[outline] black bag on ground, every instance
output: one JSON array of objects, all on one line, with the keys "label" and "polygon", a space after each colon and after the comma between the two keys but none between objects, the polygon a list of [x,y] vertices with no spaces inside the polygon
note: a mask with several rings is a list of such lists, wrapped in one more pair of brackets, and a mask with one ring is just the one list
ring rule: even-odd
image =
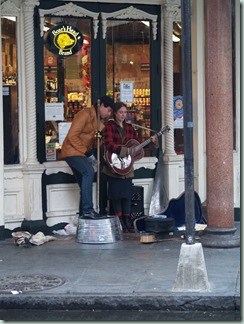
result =
[{"label": "black bag on ground", "polygon": [[175,223],[174,218],[168,217],[170,218],[152,217],[146,217],[145,220],[145,231],[148,232],[161,233],[165,233],[174,232],[175,228]]}]

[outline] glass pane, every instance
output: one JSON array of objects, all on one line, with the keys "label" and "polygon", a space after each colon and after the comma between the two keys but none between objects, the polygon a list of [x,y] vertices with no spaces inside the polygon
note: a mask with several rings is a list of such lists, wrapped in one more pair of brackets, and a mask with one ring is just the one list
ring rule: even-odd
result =
[{"label": "glass pane", "polygon": [[184,101],[182,89],[182,73],[181,50],[181,29],[182,29],[180,21],[173,21],[173,32],[172,36],[173,46],[173,68],[174,76],[173,74],[174,88],[173,108],[174,114],[174,146],[176,154],[184,154],[184,136],[183,113],[183,109]]},{"label": "glass pane", "polygon": [[[128,109],[127,120],[136,125],[142,126],[142,128],[136,128],[141,139],[144,140],[150,137],[150,130],[147,128],[151,128],[150,117],[150,23],[147,21],[133,21],[109,20],[107,26],[107,40],[106,49],[107,63],[106,68],[107,94],[113,96],[116,101],[119,101],[127,95],[120,92],[123,90],[122,84],[128,82],[128,85],[133,85],[132,91],[133,91],[132,99],[126,103]],[[151,153],[150,148],[145,147],[145,155],[150,157]]]},{"label": "glass pane", "polygon": [[8,16],[10,17],[1,17],[2,41],[2,72],[3,94],[3,112],[4,134],[4,164],[19,164],[19,124],[18,117],[19,113],[18,100],[17,71],[17,51],[16,28],[16,17]]},{"label": "glass pane", "polygon": [[[52,17],[46,17],[44,25],[44,71],[45,93],[45,123],[46,145],[46,159],[50,161],[59,159],[62,143],[67,132],[76,113],[82,109],[91,105],[90,70],[90,39],[91,19],[74,18]],[[50,47],[51,40],[53,47]]]}]

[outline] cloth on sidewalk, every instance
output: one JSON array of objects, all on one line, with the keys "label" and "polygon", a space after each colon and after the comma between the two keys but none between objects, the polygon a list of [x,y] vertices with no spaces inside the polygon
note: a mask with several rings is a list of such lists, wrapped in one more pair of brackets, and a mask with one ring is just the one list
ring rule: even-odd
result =
[{"label": "cloth on sidewalk", "polygon": [[20,231],[16,232],[13,232],[12,234],[12,238],[13,236],[16,245],[21,246],[31,246],[31,244],[36,245],[40,245],[45,243],[49,241],[56,240],[56,238],[52,236],[48,235],[46,236],[41,232],[39,232],[33,235],[27,231]]}]

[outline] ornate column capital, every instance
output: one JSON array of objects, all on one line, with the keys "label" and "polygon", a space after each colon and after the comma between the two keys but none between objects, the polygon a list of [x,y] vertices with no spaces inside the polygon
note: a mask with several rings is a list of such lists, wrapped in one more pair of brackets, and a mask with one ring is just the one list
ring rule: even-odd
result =
[{"label": "ornate column capital", "polygon": [[7,15],[12,16],[17,16],[19,14],[20,10],[13,2],[14,1],[8,0],[1,2],[1,13],[2,17],[4,15],[9,16]]},{"label": "ornate column capital", "polygon": [[24,0],[23,9],[24,12],[33,12],[34,8],[40,4],[39,0]]},{"label": "ornate column capital", "polygon": [[167,18],[171,18],[173,20],[181,20],[181,1],[179,0],[164,0],[162,5],[163,17]]},{"label": "ornate column capital", "polygon": [[82,7],[75,5],[74,4],[70,2],[70,3],[66,4],[50,9],[39,9],[40,21],[40,28],[41,38],[43,35],[43,30],[45,15],[58,16],[64,16],[83,17],[90,17],[93,19],[94,39],[98,38],[97,37],[98,29],[98,19],[99,13],[93,12],[86,9]]},{"label": "ornate column capital", "polygon": [[138,9],[132,6],[129,6],[129,7],[122,9],[121,10],[109,13],[101,12],[102,21],[103,35],[104,40],[106,38],[107,26],[107,18],[122,19],[120,20],[129,19],[148,20],[152,22],[153,40],[156,40],[157,36],[157,19],[158,19],[157,15],[153,15],[146,12]]}]

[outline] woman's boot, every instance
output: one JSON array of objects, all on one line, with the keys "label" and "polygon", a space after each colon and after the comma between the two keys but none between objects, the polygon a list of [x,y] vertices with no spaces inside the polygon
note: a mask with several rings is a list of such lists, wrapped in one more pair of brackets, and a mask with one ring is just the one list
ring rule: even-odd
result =
[{"label": "woman's boot", "polygon": [[122,218],[126,227],[128,231],[128,232],[133,233],[135,232],[131,221],[130,216],[124,216],[123,214]]},{"label": "woman's boot", "polygon": [[122,216],[118,216],[121,224],[123,233],[128,233],[128,230],[126,225]]}]

